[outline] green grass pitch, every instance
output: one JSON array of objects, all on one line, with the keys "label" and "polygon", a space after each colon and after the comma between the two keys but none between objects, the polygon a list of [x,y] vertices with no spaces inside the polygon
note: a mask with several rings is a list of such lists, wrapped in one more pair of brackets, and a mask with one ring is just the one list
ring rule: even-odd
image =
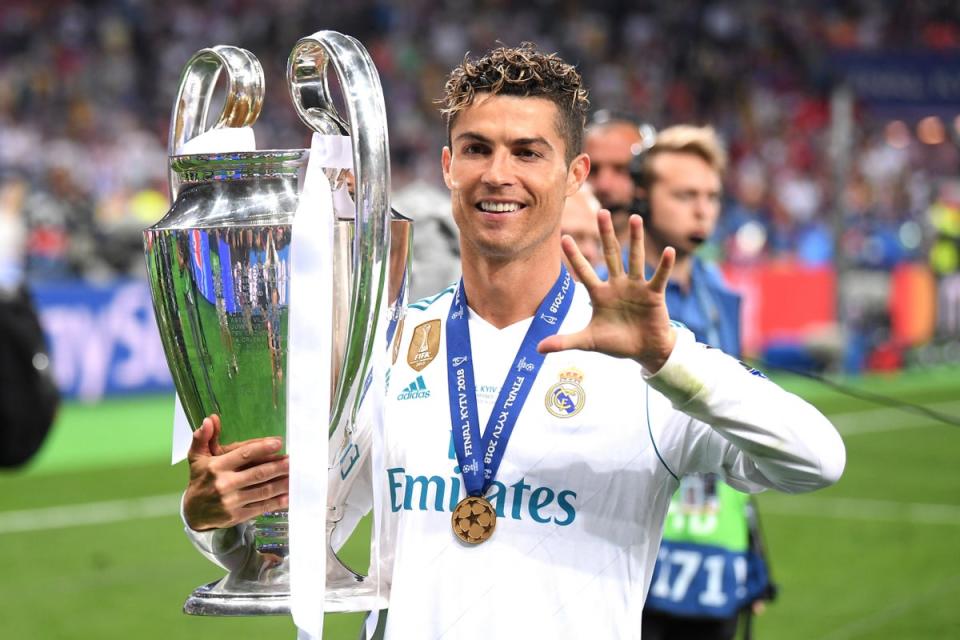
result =
[{"label": "green grass pitch", "polygon": [[[194,587],[220,577],[222,573],[193,550],[180,529],[176,498],[186,479],[185,465],[168,465],[172,397],[116,399],[96,406],[66,405],[44,449],[27,469],[0,473],[0,544],[3,569],[0,585],[0,637],[13,639],[294,638],[294,627],[288,618],[194,618],[180,613],[182,602]],[[960,553],[957,549],[960,529],[960,428],[839,395],[811,381],[783,380],[831,415],[844,435],[848,453],[847,473],[835,488],[805,496],[761,495],[760,509],[775,578],[781,588],[780,598],[755,622],[755,637],[761,640],[960,638]],[[884,378],[863,378],[852,383],[960,417],[960,369],[949,368]],[[357,638],[359,615],[327,615],[325,638]],[[364,562],[365,542],[354,541],[344,556],[357,566]],[[98,522],[83,523],[87,513],[98,513]],[[121,500],[125,510],[110,511]]]}]

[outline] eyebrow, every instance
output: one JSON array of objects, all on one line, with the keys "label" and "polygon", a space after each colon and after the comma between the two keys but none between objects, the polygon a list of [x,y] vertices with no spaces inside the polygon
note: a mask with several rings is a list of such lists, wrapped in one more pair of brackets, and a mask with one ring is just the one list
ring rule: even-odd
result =
[{"label": "eyebrow", "polygon": [[[514,139],[509,141],[510,146],[528,146],[540,144],[550,149],[553,149],[552,145],[544,138],[540,136],[528,137]],[[460,141],[464,139],[472,140],[486,144],[492,144],[492,140],[476,132],[466,131],[456,136],[455,140]]]},{"label": "eyebrow", "polygon": [[512,144],[518,146],[527,146],[540,144],[548,148],[552,149],[552,146],[545,138],[537,136],[539,137],[522,138],[516,139],[512,141]]}]

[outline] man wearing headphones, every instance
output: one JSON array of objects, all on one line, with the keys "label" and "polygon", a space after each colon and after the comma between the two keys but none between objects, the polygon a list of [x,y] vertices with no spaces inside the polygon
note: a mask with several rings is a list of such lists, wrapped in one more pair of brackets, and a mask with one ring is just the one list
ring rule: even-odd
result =
[{"label": "man wearing headphones", "polygon": [[654,132],[652,127],[642,124],[630,115],[602,109],[594,113],[587,128],[584,140],[584,150],[591,158],[591,168],[588,181],[602,207],[610,211],[617,237],[622,246],[629,246],[629,218],[635,197],[635,186],[630,174],[631,163],[649,144]]},{"label": "man wearing headphones", "polygon": [[[757,527],[751,525],[753,510],[749,497],[729,487],[713,474],[685,477],[673,499],[665,525],[664,536],[644,612],[642,635],[645,640],[692,638],[727,640],[735,636],[741,611],[749,619],[751,605],[770,590]],[[635,154],[630,164],[631,184],[636,188],[631,210],[644,216],[646,255],[657,256],[667,245],[676,248],[676,264],[666,291],[667,305],[672,317],[686,324],[699,340],[738,357],[740,353],[740,297],[727,288],[718,269],[696,257],[695,252],[714,232],[720,213],[723,174],[727,158],[713,128],[681,125],[662,130],[648,150]]]}]

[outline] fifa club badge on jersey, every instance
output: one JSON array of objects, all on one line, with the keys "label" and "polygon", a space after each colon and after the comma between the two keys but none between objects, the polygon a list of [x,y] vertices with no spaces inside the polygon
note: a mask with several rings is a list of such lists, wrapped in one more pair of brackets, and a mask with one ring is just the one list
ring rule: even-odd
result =
[{"label": "fifa club badge on jersey", "polygon": [[585,392],[581,384],[584,378],[584,374],[575,368],[571,367],[560,372],[559,376],[560,381],[550,387],[545,398],[545,404],[548,411],[553,415],[559,418],[569,418],[580,412],[585,402]]},{"label": "fifa club badge on jersey", "polygon": [[418,325],[413,331],[407,355],[408,364],[416,371],[421,371],[434,360],[438,353],[440,340],[441,322],[438,318]]}]

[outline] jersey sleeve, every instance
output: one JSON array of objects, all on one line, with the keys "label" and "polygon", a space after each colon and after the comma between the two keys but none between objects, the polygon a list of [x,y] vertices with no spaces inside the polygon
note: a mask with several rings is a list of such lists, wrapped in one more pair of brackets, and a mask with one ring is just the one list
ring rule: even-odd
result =
[{"label": "jersey sleeve", "polygon": [[253,527],[246,523],[242,523],[233,527],[200,531],[193,530],[187,523],[183,505],[183,496],[181,500],[180,515],[188,538],[197,550],[208,559],[223,568],[231,571],[242,566],[253,546]]},{"label": "jersey sleeve", "polygon": [[371,456],[367,455],[357,470],[358,475],[345,502],[342,506],[343,515],[332,534],[331,545],[334,551],[339,551],[352,534],[360,520],[371,511],[373,504]]},{"label": "jersey sleeve", "polygon": [[[698,472],[721,473],[733,487],[751,492],[771,487],[789,493],[810,491],[833,484],[840,478],[845,464],[845,448],[838,432],[821,412],[799,397],[786,391],[762,375],[722,352],[697,343],[689,331],[678,328],[678,339],[673,352],[663,367],[655,375],[643,370],[643,376],[651,387],[672,405],[654,413],[658,414],[657,426],[650,431],[655,440],[660,439],[665,462],[676,476]],[[651,393],[652,405],[657,394]]]}]

